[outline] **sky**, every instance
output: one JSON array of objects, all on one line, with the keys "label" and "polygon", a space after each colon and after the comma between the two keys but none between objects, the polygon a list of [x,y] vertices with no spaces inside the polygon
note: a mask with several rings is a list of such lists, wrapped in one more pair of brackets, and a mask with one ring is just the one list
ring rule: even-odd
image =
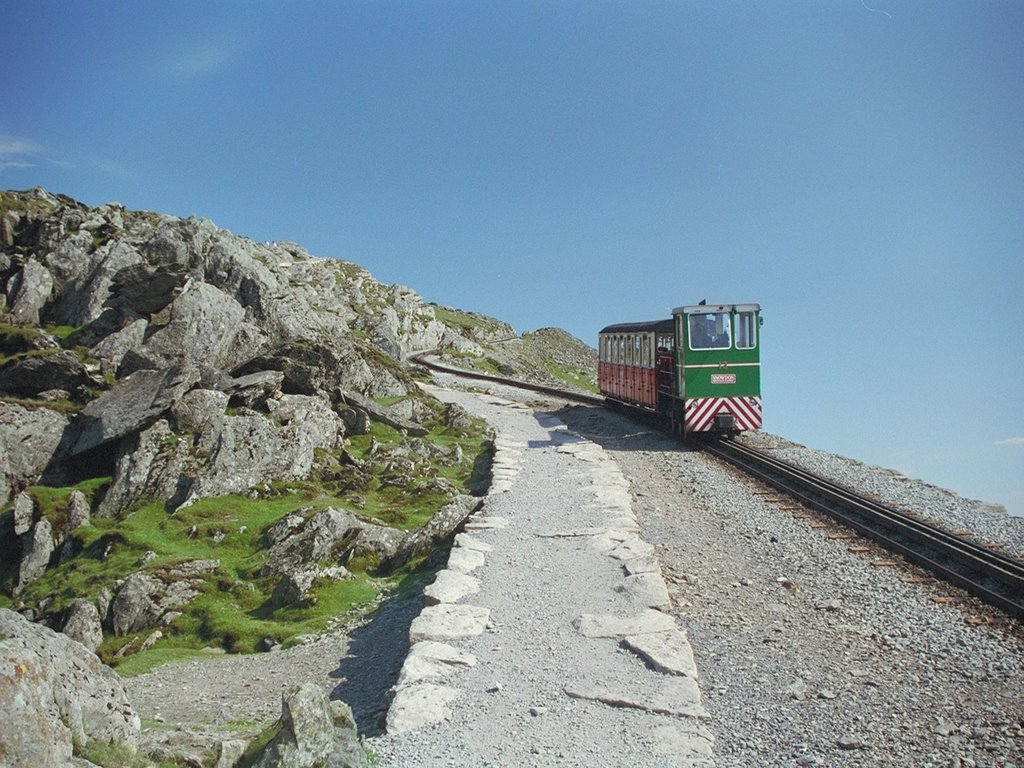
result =
[{"label": "sky", "polygon": [[1024,282],[1024,3],[1014,0],[537,1],[445,0],[290,2],[3,0],[0,103],[0,189],[45,188],[93,205],[116,201],[128,208],[204,218],[254,240],[292,240],[316,255],[354,260],[383,282],[408,285],[429,301],[500,317],[522,332],[554,325],[594,345],[605,324],[670,317],[672,307],[699,302],[758,302],[763,308],[762,358],[765,429],[795,441],[893,469],[1024,515],[1024,338],[1017,327]]}]

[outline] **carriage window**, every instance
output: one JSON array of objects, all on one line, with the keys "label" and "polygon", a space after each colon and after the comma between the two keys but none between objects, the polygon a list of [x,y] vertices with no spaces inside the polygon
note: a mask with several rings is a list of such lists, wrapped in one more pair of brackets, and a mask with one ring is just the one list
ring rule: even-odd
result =
[{"label": "carriage window", "polygon": [[735,340],[736,349],[750,349],[756,347],[756,326],[754,312],[741,312],[736,315]]},{"label": "carriage window", "polygon": [[671,352],[674,348],[674,336],[666,334],[657,336],[657,346],[658,352]]},{"label": "carriage window", "polygon": [[727,349],[731,346],[729,314],[724,312],[713,312],[709,313],[692,314],[688,316],[689,345],[692,350]]}]

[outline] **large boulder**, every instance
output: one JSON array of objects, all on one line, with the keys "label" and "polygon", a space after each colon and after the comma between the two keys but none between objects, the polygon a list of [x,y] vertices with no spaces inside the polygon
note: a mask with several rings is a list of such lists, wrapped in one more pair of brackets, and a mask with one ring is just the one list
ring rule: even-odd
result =
[{"label": "large boulder", "polygon": [[24,588],[43,575],[48,567],[58,542],[55,541],[53,529],[50,523],[46,518],[42,518],[33,527],[29,533],[22,537],[23,552],[19,567],[19,578],[16,591],[21,592]]},{"label": "large boulder", "polygon": [[18,492],[36,481],[50,461],[59,446],[68,421],[64,414],[45,408],[28,409],[12,403],[0,402],[0,505],[6,504]]},{"label": "large boulder", "polygon": [[45,354],[14,358],[0,366],[0,391],[22,397],[34,397],[48,390],[63,390],[80,398],[83,397],[87,388],[97,384],[81,360],[71,351],[61,350]]},{"label": "large boulder", "polygon": [[234,299],[209,283],[191,282],[164,311],[168,316],[166,324],[159,326],[155,320],[150,325],[150,334],[143,345],[148,352],[172,363],[197,365],[202,362],[219,368],[228,369],[250,358],[266,345],[266,337],[259,329],[246,321],[246,310]]},{"label": "large boulder", "polygon": [[74,434],[69,448],[72,458],[141,431],[154,423],[169,410],[173,403],[199,381],[201,375],[197,367],[172,367],[164,370],[145,370],[134,373],[120,382],[112,389],[86,406],[73,424]]},{"label": "large boulder", "polygon": [[54,284],[52,276],[45,266],[34,260],[28,260],[11,282],[7,297],[8,315],[13,322],[38,324],[40,320],[40,312],[46,304],[53,290]]},{"label": "large boulder", "polygon": [[187,441],[172,430],[168,421],[161,419],[144,431],[121,444],[113,473],[114,479],[96,512],[97,516],[112,517],[136,501],[146,498],[165,499],[169,510],[204,498],[244,492],[271,481],[305,478],[310,473],[318,449],[332,450],[338,447],[344,434],[344,423],[324,399],[288,394],[267,403],[273,407],[271,415],[244,410],[234,414],[225,413],[226,394],[194,389],[172,408],[170,414],[179,428],[189,434]]},{"label": "large boulder", "polygon": [[63,766],[70,762],[74,750],[94,740],[137,746],[141,729],[140,720],[130,704],[120,679],[91,652],[78,642],[40,625],[34,624],[12,611],[0,608],[0,758],[5,766]]},{"label": "large boulder", "polygon": [[147,320],[139,318],[119,329],[104,336],[91,347],[89,351],[90,355],[100,360],[105,372],[116,373],[128,353],[141,347],[145,339],[145,334],[149,325]]},{"label": "large boulder", "polygon": [[159,625],[199,595],[204,578],[220,566],[217,560],[193,560],[178,565],[159,568],[153,571],[137,571],[126,578],[118,588],[109,610],[109,620],[115,636],[123,636]]},{"label": "large boulder", "polygon": [[260,355],[237,367],[233,372],[236,377],[267,370],[277,370],[284,374],[282,390],[290,393],[325,396],[334,399],[338,391],[361,393],[369,397],[382,397],[408,394],[408,387],[400,379],[400,374],[389,367],[382,355],[375,366],[370,352],[358,346],[348,338],[333,339],[330,345],[303,341],[287,343],[267,354]]},{"label": "large boulder", "polygon": [[172,262],[138,263],[129,265],[119,270],[113,275],[110,285],[110,298],[105,302],[106,306],[132,313],[140,317],[158,313],[170,304],[182,291],[190,279],[186,264]]},{"label": "large boulder", "polygon": [[62,632],[69,637],[79,642],[91,651],[95,651],[99,647],[103,640],[102,624],[98,609],[94,602],[79,598],[73,601],[66,612]]},{"label": "large boulder", "polygon": [[311,683],[304,683],[283,695],[280,731],[268,744],[254,764],[255,768],[368,768],[369,764],[366,754],[358,740],[356,726],[350,706],[340,701],[331,701],[322,689]]}]

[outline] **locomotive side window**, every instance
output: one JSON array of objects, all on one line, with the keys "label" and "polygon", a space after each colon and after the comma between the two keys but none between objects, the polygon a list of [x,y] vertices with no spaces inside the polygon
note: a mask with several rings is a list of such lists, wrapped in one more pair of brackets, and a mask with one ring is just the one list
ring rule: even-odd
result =
[{"label": "locomotive side window", "polygon": [[737,349],[753,349],[756,345],[756,326],[754,312],[740,312],[736,315],[735,344]]},{"label": "locomotive side window", "polygon": [[689,344],[690,348],[694,350],[727,349],[731,347],[730,326],[730,318],[728,313],[722,312],[710,312],[690,314],[688,318]]}]

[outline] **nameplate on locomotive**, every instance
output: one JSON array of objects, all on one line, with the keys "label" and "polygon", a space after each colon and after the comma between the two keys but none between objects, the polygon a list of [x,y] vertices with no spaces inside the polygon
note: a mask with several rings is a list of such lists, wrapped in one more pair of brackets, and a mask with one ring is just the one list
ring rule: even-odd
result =
[{"label": "nameplate on locomotive", "polygon": [[711,384],[736,384],[736,373],[713,373],[711,376]]}]

